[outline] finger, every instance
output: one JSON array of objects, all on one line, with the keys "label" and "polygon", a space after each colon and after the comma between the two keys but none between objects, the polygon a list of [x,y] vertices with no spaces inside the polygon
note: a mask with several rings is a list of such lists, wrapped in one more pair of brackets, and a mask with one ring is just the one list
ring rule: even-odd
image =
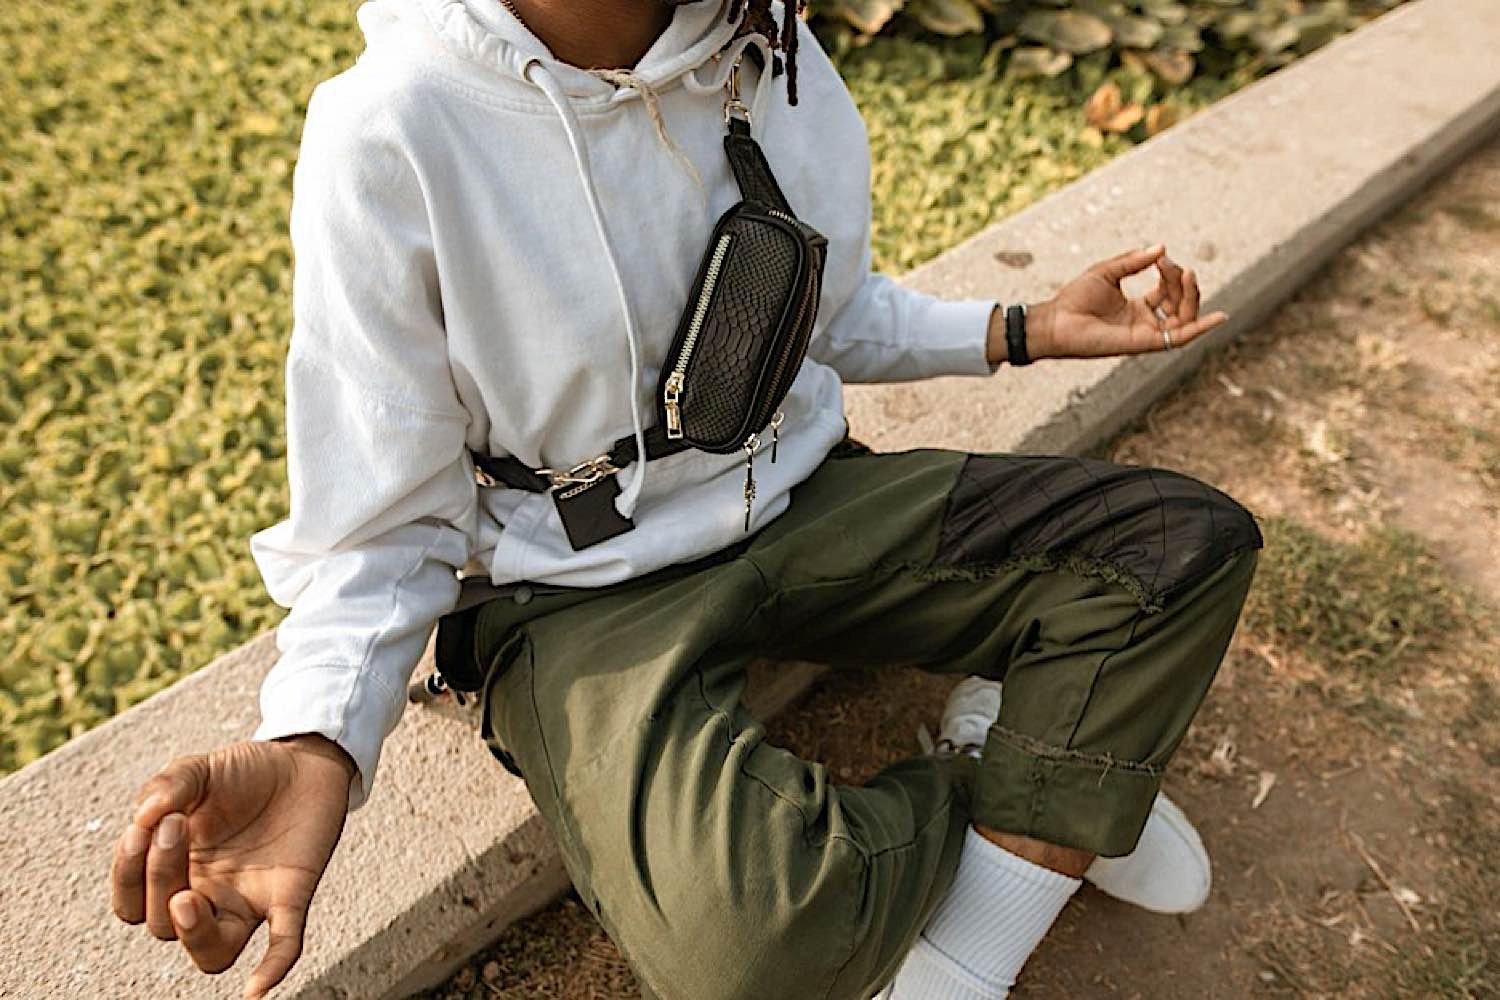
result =
[{"label": "finger", "polygon": [[268,915],[269,934],[266,952],[247,983],[244,994],[245,1000],[260,1000],[287,975],[302,953],[305,919],[305,910],[288,906],[272,907]]},{"label": "finger", "polygon": [[1142,300],[1148,309],[1153,312],[1166,301],[1167,290],[1166,281],[1158,280],[1157,284],[1149,291],[1142,296]]},{"label": "finger", "polygon": [[129,924],[139,924],[145,919],[145,868],[151,832],[131,822],[115,844],[111,873],[112,910],[119,919]]},{"label": "finger", "polygon": [[1183,299],[1183,268],[1163,254],[1157,265],[1165,291],[1164,310],[1171,316],[1176,315]]},{"label": "finger", "polygon": [[166,815],[173,812],[190,813],[202,797],[208,778],[208,759],[206,755],[199,754],[173,760],[147,782],[141,790],[134,818],[135,823],[150,831]]},{"label": "finger", "polygon": [[1096,273],[1117,284],[1125,278],[1144,270],[1160,259],[1165,252],[1165,248],[1159,244],[1148,248],[1126,252],[1096,264],[1092,270]]},{"label": "finger", "polygon": [[221,973],[234,965],[255,927],[234,913],[216,912],[209,898],[192,889],[185,889],[172,896],[168,904],[169,913],[178,939],[188,952],[191,959],[201,971],[212,974]]},{"label": "finger", "polygon": [[180,890],[187,888],[188,839],[186,816],[175,812],[165,816],[157,826],[148,851],[146,863],[146,902],[145,921],[150,932],[160,940],[173,940],[176,934],[167,906],[168,900]]},{"label": "finger", "polygon": [[1175,347],[1182,347],[1227,321],[1228,315],[1221,311],[1210,314],[1182,327],[1171,329],[1170,334]]},{"label": "finger", "polygon": [[1195,272],[1191,269],[1187,269],[1184,274],[1183,281],[1183,299],[1177,311],[1177,320],[1184,324],[1191,323],[1197,320],[1201,302],[1201,294]]}]

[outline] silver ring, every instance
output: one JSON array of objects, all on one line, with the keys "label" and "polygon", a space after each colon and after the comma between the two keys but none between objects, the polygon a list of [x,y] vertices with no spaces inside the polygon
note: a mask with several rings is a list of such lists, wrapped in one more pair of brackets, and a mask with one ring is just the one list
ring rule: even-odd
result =
[{"label": "silver ring", "polygon": [[1169,330],[1164,327],[1160,330],[1164,343],[1164,349],[1169,350],[1173,349],[1174,345]]},{"label": "silver ring", "polygon": [[1159,323],[1164,326],[1170,323],[1170,317],[1159,304],[1153,310],[1155,316]]}]

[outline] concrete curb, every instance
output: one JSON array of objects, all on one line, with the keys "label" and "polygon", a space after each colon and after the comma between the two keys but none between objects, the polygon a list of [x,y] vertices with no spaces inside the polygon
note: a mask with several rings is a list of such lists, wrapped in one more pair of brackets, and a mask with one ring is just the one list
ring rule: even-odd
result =
[{"label": "concrete curb", "polygon": [[[1491,0],[1420,0],[1224,102],[907,276],[908,284],[951,297],[1041,298],[1089,263],[1131,246],[1160,241],[1199,271],[1209,303],[1236,316],[1226,329],[1190,349],[1141,359],[1044,364],[994,377],[849,389],[849,412],[856,435],[887,450],[933,444],[975,450],[1083,451],[1106,439],[1230,337],[1258,322],[1352,237],[1500,125],[1500,7]],[[434,983],[503,927],[554,897],[567,883],[551,841],[522,784],[498,768],[478,741],[465,709],[410,711],[388,745],[374,799],[352,818],[312,910],[309,947],[280,997],[396,997]],[[161,946],[110,917],[105,879],[111,846],[135,790],[165,759],[247,736],[254,726],[256,690],[277,654],[269,633],[0,783],[7,833],[0,845],[0,869],[14,872],[3,890],[4,922],[0,927],[0,997],[236,997],[259,946],[228,976],[210,980],[195,972],[181,950]],[[769,715],[805,689],[817,667],[762,663],[752,686],[756,711]],[[1000,251],[1031,250],[1036,262],[1025,270],[1009,270],[994,257]]]}]

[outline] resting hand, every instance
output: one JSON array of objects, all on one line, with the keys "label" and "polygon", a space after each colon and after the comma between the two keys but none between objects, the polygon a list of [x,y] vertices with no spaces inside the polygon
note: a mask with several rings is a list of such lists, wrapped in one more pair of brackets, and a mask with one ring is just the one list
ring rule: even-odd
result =
[{"label": "resting hand", "polygon": [[[1028,308],[1027,345],[1030,358],[1088,358],[1145,353],[1184,346],[1227,320],[1227,314],[1221,311],[1199,317],[1200,291],[1195,273],[1172,262],[1160,245],[1126,253],[1097,264],[1063,287],[1052,300]],[[1157,285],[1143,296],[1128,299],[1121,288],[1122,280],[1155,265],[1160,276]],[[1003,312],[997,308],[991,321],[989,345],[991,363],[1007,359]]]},{"label": "resting hand", "polygon": [[144,923],[156,939],[181,941],[198,969],[214,974],[231,968],[259,923],[269,921],[269,942],[264,957],[245,985],[246,998],[260,998],[282,980],[301,954],[306,914],[316,887],[342,832],[354,764],[338,746],[320,736],[306,735],[275,741],[250,741],[172,761],[143,786],[134,817],[116,844],[111,876],[114,913],[126,923]]}]

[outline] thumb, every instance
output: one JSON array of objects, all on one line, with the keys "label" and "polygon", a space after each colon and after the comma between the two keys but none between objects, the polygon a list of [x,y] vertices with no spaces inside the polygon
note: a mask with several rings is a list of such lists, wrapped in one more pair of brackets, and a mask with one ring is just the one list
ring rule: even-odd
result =
[{"label": "thumb", "polygon": [[283,905],[272,907],[268,915],[269,940],[265,954],[247,982],[243,996],[245,1000],[261,1000],[268,992],[282,981],[300,957],[303,945],[306,912],[303,908]]},{"label": "thumb", "polygon": [[1118,283],[1128,276],[1138,273],[1153,265],[1165,255],[1165,247],[1159,244],[1147,248],[1126,252],[1096,264],[1094,271],[1114,283]]},{"label": "thumb", "polygon": [[208,756],[201,754],[174,759],[143,786],[133,821],[136,825],[150,830],[165,816],[174,812],[190,814],[203,797],[207,788],[209,775]]}]

